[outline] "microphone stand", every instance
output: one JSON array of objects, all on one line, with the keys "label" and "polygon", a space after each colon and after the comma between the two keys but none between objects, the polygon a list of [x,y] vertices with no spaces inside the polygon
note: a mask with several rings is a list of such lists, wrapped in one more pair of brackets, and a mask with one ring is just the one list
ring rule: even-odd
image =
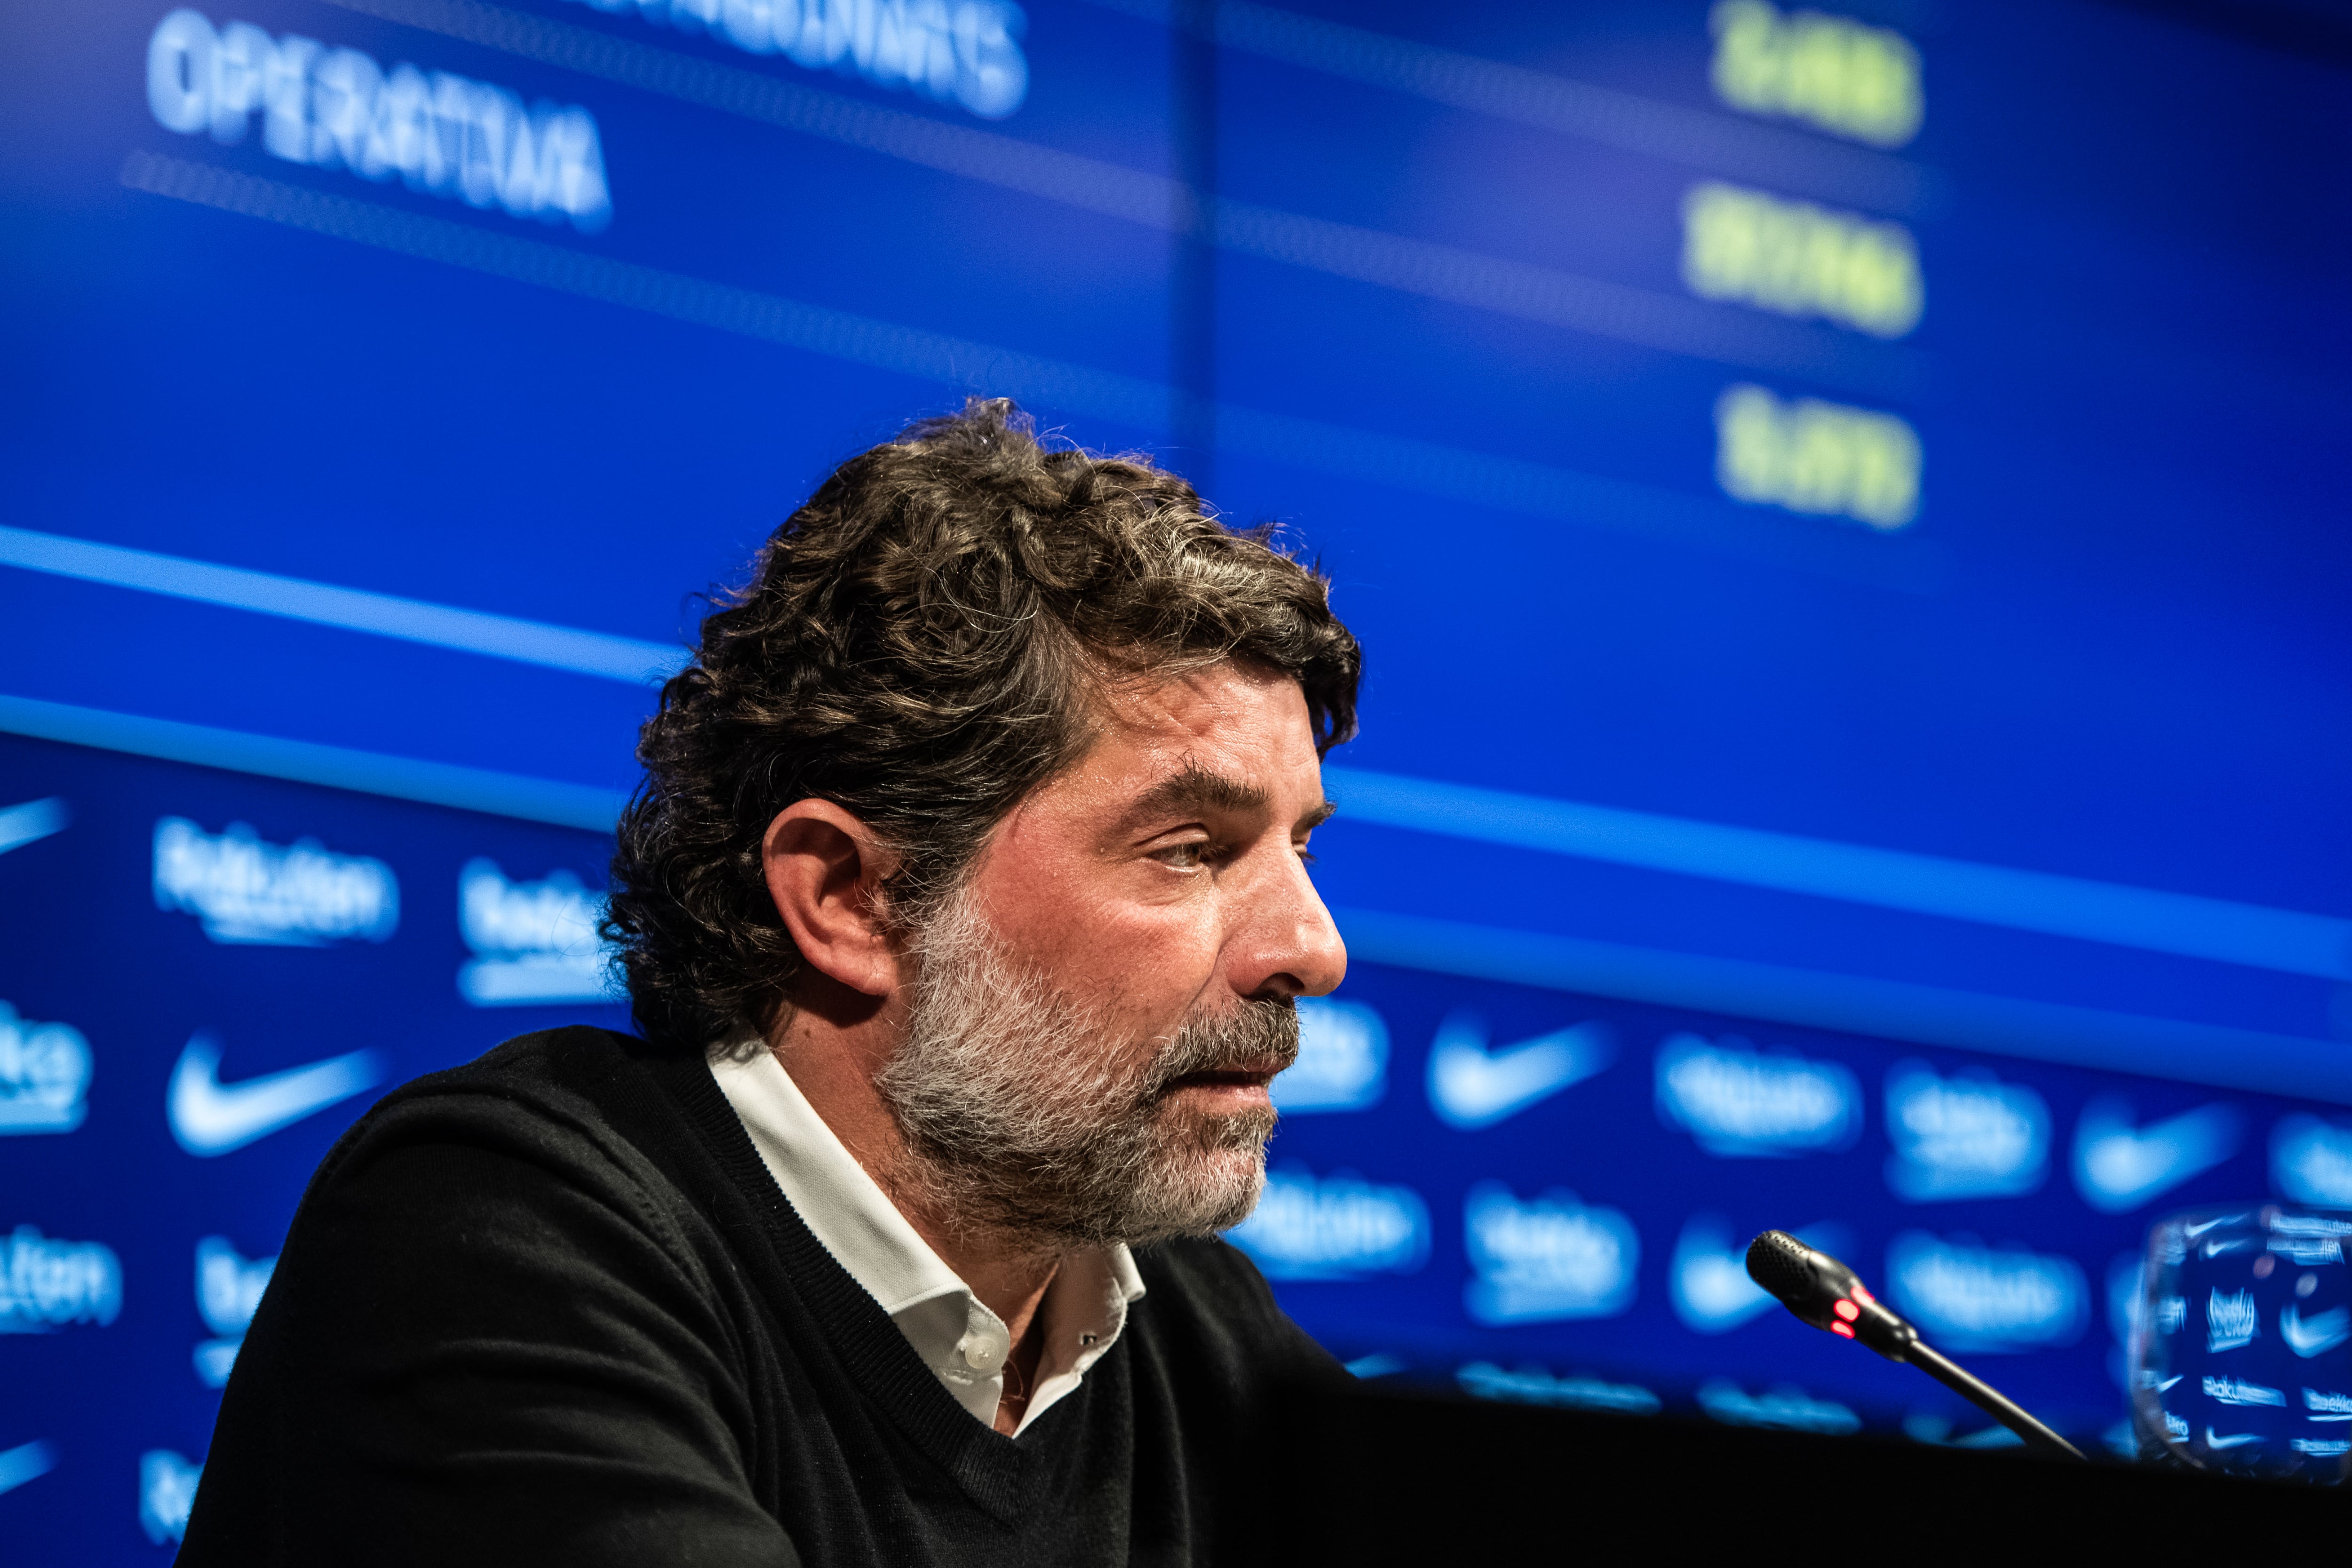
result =
[{"label": "microphone stand", "polygon": [[2047,1455],[2082,1460],[2086,1457],[2072,1444],[2012,1401],[1925,1343],[1915,1339],[1904,1347],[1903,1359],[1966,1398],[2020,1437],[2030,1449]]},{"label": "microphone stand", "polygon": [[1914,1326],[1878,1301],[1851,1268],[1786,1232],[1769,1229],[1750,1244],[1746,1261],[1750,1277],[1801,1321],[1866,1346],[1888,1360],[1914,1365],[1988,1413],[2037,1453],[2084,1461],[2085,1455],[2021,1407],[1924,1342]]}]

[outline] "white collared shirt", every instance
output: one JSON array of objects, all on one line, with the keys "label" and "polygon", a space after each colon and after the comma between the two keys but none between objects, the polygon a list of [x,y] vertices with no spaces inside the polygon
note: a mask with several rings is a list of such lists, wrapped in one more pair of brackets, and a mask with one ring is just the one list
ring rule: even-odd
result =
[{"label": "white collared shirt", "polygon": [[[930,1248],[805,1098],[770,1049],[725,1052],[710,1068],[719,1088],[742,1122],[755,1148],[792,1207],[824,1248],[880,1305],[954,1398],[976,1419],[993,1427],[1012,1341],[1005,1324]],[[1085,1374],[1118,1341],[1130,1303],[1146,1293],[1128,1248],[1117,1245],[1066,1253],[1038,1309],[1044,1342],[1034,1387],[1014,1435],[1018,1436],[1079,1385]]]}]

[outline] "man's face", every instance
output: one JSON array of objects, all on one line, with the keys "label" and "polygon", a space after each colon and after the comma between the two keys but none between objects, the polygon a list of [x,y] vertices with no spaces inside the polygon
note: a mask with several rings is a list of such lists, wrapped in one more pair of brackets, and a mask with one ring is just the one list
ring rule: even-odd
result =
[{"label": "man's face", "polygon": [[960,894],[918,940],[919,971],[907,1041],[880,1083],[954,1207],[1062,1241],[1124,1239],[1223,1228],[1244,1217],[1257,1196],[1273,1113],[1266,1085],[1296,1055],[1295,998],[1330,991],[1344,975],[1345,948],[1304,867],[1307,834],[1328,813],[1304,695],[1288,679],[1225,665],[1112,694],[1100,737],[1078,764],[1025,798],[999,826]]}]

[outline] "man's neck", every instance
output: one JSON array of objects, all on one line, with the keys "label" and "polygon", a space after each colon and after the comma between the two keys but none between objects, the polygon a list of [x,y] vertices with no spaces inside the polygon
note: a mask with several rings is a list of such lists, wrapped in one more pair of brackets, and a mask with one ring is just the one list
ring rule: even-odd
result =
[{"label": "man's neck", "polygon": [[1017,1373],[1034,1373],[1038,1309],[1059,1268],[1060,1254],[991,1227],[976,1227],[934,1211],[907,1177],[912,1163],[898,1124],[874,1083],[905,1027],[893,1007],[839,1006],[845,998],[821,996],[798,1009],[768,1036],[768,1044],[809,1103],[935,1253],[1007,1327]]}]

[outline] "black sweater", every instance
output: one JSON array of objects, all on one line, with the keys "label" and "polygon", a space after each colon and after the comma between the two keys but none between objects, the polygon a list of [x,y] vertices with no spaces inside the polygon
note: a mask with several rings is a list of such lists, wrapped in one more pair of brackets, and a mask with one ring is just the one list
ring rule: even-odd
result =
[{"label": "black sweater", "polygon": [[1252,1446],[1270,1386],[1345,1375],[1282,1313],[1250,1262],[1223,1242],[1183,1242],[1138,1250],[1146,1287],[1112,1350],[1017,1440],[983,1427],[948,1394],[878,1305],[824,1249],[783,1198],[701,1060],[666,1057],[612,1031],[576,1027],[526,1037],[392,1093],[342,1138],[312,1179],[229,1383],[179,1562],[185,1565],[444,1564],[1075,1564],[1213,1563],[1241,1557],[1244,1499],[1266,1490]]}]

